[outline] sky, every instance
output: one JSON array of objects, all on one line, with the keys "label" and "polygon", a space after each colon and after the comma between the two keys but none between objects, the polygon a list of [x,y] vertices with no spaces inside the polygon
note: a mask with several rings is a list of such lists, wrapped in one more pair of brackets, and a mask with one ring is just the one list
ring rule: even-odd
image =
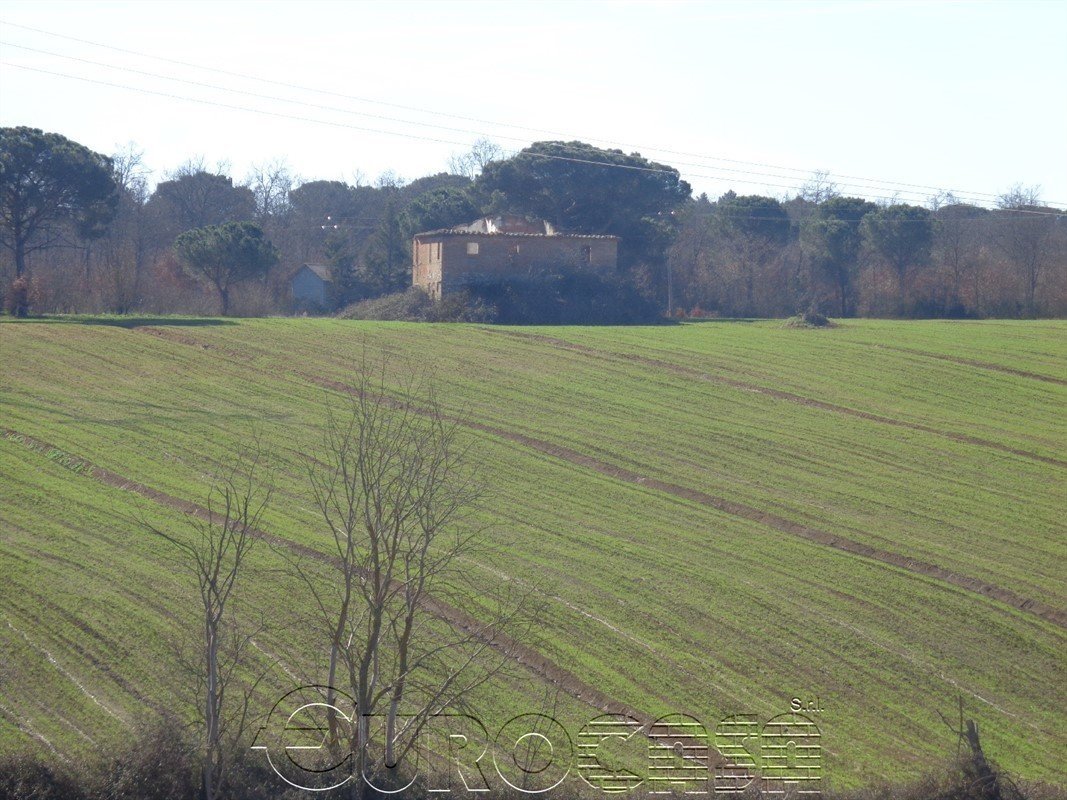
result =
[{"label": "sky", "polygon": [[940,191],[987,206],[1015,185],[1038,187],[1045,202],[1067,208],[1067,2],[646,2],[247,2],[65,2],[6,0],[0,3],[0,124],[53,130],[106,155],[134,146],[157,181],[192,158],[244,180],[254,165],[283,161],[298,178],[370,183],[389,171],[407,180],[448,169],[449,159],[485,137],[511,153],[540,139],[576,139],[633,152],[675,167],[699,192],[792,196],[817,170],[826,171],[841,192],[886,201],[925,203]]}]

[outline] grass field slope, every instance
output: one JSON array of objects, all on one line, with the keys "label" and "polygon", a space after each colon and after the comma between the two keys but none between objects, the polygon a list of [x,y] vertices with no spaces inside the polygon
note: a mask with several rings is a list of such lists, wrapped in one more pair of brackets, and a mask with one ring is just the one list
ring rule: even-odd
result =
[{"label": "grass field slope", "polygon": [[[527,586],[547,604],[522,665],[485,688],[477,701],[492,720],[550,705],[572,732],[607,707],[643,714],[689,713],[711,726],[730,713],[766,719],[817,698],[828,780],[837,787],[913,777],[941,763],[957,746],[937,712],[951,713],[959,696],[981,727],[986,752],[1021,778],[1067,783],[1067,323],[848,321],[835,329],[792,329],[775,322],[718,321],[633,328],[516,328],[288,319],[255,320],[74,318],[0,322],[0,752],[33,747],[71,763],[110,746],[139,718],[185,702],[171,641],[193,615],[193,591],[164,543],[143,533],[138,517],[178,529],[189,504],[203,502],[208,476],[254,425],[274,445],[279,489],[261,527],[288,547],[327,550],[326,537],[309,501],[302,459],[317,449],[326,407],[350,390],[363,357],[431,372],[446,410],[463,421],[490,483],[483,515],[495,548],[468,564],[474,584]],[[256,647],[271,669],[260,698],[267,706],[296,681],[323,677],[323,657],[300,623],[311,602],[280,568],[279,548],[257,549],[247,599],[271,621]]]}]

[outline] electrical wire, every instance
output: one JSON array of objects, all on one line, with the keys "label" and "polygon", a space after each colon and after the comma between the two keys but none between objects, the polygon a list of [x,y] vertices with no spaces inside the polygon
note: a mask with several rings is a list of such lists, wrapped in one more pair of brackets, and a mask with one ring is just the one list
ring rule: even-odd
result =
[{"label": "electrical wire", "polygon": [[[485,132],[439,125],[376,114],[253,92],[136,69],[25,46],[1,40],[0,45],[127,73],[240,95],[260,99],[297,105],[305,107],[398,123],[486,137]],[[713,169],[719,172],[789,180],[797,180],[791,176],[722,167],[716,167],[688,162],[674,162],[678,165]],[[882,187],[857,184],[836,184],[843,186],[869,191],[873,189],[886,189]],[[497,135],[493,137],[526,143],[527,138]],[[785,189],[794,187],[792,183],[785,187],[780,184],[761,184]],[[905,194],[918,194],[916,191]]]},{"label": "electrical wire", "polygon": [[[404,104],[394,103],[222,69],[156,55],[0,19],[1,24],[49,36],[126,54],[256,82],[321,94],[358,102],[367,103],[482,124],[546,134],[568,140],[597,141],[635,149],[696,158],[705,161],[717,161],[805,174],[809,177],[818,171],[674,150],[657,147],[628,144],[599,137],[583,137],[559,132],[437,111]],[[167,76],[163,76],[41,50],[35,51],[140,74],[247,95],[403,123],[514,141],[527,141],[522,138],[449,127],[324,106],[306,102],[273,97]],[[838,185],[857,189],[887,191],[910,195],[942,191],[942,187],[849,175],[832,176],[862,183],[856,184],[834,182]],[[679,162],[683,166],[790,180],[800,180],[787,176],[717,167],[708,164]],[[964,200],[971,200],[977,204],[991,202],[980,198],[998,198],[995,193],[950,189],[951,193]],[[752,182],[756,185],[795,189],[796,185],[783,186],[779,184]],[[906,187],[917,191],[899,191],[891,187]],[[1058,201],[1048,201],[1054,205],[1067,205]],[[35,49],[19,45],[10,45],[29,50]],[[719,181],[719,177],[702,176]]]},{"label": "electrical wire", "polygon": [[[0,64],[38,73],[144,94],[296,121],[436,143],[463,146],[463,142],[396,131],[312,118],[288,113],[198,98],[91,78],[17,63],[0,59]],[[526,157],[616,168],[649,173],[676,175],[680,172],[670,167],[647,167],[548,154],[513,151],[510,157]],[[775,183],[745,179],[744,184],[796,191],[803,185]],[[730,179],[721,175],[685,172],[685,176],[717,181],[722,181]],[[867,197],[896,203],[898,196],[877,195],[868,193]],[[1012,209],[1020,212],[1058,216],[1054,211],[1047,212],[1021,209]],[[976,206],[986,201],[961,196],[960,200],[972,200]]]}]

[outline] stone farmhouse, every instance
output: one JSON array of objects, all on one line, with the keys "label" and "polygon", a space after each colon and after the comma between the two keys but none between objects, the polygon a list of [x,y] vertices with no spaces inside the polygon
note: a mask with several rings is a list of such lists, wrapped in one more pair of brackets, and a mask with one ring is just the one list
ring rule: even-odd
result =
[{"label": "stone farmhouse", "polygon": [[413,236],[412,277],[414,286],[422,288],[435,298],[461,289],[470,282],[535,273],[541,269],[562,267],[606,273],[616,269],[618,236],[559,233],[547,222],[533,222],[514,216],[482,217],[466,225],[420,233]]}]

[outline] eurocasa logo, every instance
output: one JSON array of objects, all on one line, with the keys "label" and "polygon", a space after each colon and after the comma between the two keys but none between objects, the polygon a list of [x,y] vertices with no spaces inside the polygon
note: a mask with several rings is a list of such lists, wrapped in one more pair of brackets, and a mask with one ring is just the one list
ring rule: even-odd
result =
[{"label": "eurocasa logo", "polygon": [[[607,794],[618,795],[643,787],[648,794],[738,795],[755,787],[767,795],[821,796],[822,777],[822,731],[795,699],[789,711],[764,721],[751,714],[730,715],[711,728],[687,714],[669,714],[648,725],[622,714],[604,714],[588,721],[572,737],[564,725],[544,713],[527,713],[511,718],[492,735],[483,722],[468,713],[397,716],[390,722],[384,714],[355,715],[355,702],[345,692],[313,684],[291,691],[277,702],[251,748],[262,752],[281,781],[308,792],[324,792],[360,779],[381,793],[398,794],[414,788],[424,765],[434,765],[422,774],[420,788],[429,796],[475,795],[493,788],[507,788],[534,796],[562,787],[567,780],[578,780]],[[359,759],[351,746],[330,746],[329,742],[363,742]],[[393,732],[391,746],[386,746],[388,731]]]}]

